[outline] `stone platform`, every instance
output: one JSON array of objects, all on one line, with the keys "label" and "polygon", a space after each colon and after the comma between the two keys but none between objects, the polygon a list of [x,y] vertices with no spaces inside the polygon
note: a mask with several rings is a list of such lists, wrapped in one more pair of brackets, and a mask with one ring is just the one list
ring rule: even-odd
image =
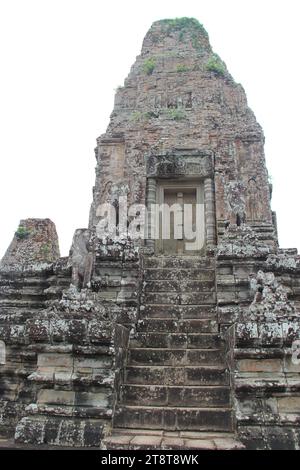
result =
[{"label": "stone platform", "polygon": [[218,433],[177,431],[178,432],[131,429],[114,429],[113,434],[103,442],[106,448],[112,450],[122,449],[137,450],[191,450],[195,449],[200,450],[241,450],[245,448],[235,437],[233,433]]}]

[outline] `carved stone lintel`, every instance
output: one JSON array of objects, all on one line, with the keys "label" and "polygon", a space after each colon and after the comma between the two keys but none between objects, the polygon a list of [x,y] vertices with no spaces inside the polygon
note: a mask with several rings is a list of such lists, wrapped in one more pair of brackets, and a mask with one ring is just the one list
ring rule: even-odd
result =
[{"label": "carved stone lintel", "polygon": [[189,150],[185,151],[187,152],[179,151],[168,152],[164,154],[150,155],[146,156],[146,164],[147,176],[153,178],[167,178],[190,177],[199,177],[203,178],[212,176],[213,172],[213,161],[211,152],[204,152]]}]

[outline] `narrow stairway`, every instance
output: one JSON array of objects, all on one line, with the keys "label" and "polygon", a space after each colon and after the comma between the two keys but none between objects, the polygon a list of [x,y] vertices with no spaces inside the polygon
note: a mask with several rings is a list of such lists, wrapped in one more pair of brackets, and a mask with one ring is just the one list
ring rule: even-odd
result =
[{"label": "narrow stairway", "polygon": [[224,345],[219,337],[216,314],[215,272],[212,260],[198,257],[149,257],[144,260],[144,280],[139,321],[135,337],[130,342],[127,366],[114,419],[114,433],[107,441],[107,448],[118,448],[117,443],[124,448],[134,437],[134,432],[139,438],[139,442],[149,442],[149,433],[156,438],[155,442],[159,443],[159,437],[165,435],[176,440],[178,446],[178,438],[184,444],[187,439],[219,439],[229,438],[233,443],[233,416],[231,406],[229,372],[226,367]]}]

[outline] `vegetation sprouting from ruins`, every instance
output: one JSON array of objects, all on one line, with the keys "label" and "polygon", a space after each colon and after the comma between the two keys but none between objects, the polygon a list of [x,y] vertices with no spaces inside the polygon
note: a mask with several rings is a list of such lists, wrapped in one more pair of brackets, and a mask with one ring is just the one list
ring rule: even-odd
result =
[{"label": "vegetation sprouting from ruins", "polygon": [[48,256],[50,253],[51,248],[50,244],[46,243],[44,244],[43,244],[41,248],[41,252],[44,256]]},{"label": "vegetation sprouting from ruins", "polygon": [[143,112],[138,110],[133,112],[130,117],[131,121],[136,123],[149,121],[151,119],[155,119],[160,117],[161,116],[166,118],[170,120],[178,121],[182,120],[186,118],[186,114],[184,109],[182,108],[161,108],[160,112],[159,110],[153,111],[147,111]]},{"label": "vegetation sprouting from ruins", "polygon": [[199,31],[207,36],[208,36],[208,34],[204,27],[199,21],[194,18],[184,17],[179,17],[181,18],[169,19],[165,19],[160,21],[161,24],[166,26],[167,31],[175,30],[180,31],[181,38],[181,40],[183,36],[183,32],[189,29],[193,29]]},{"label": "vegetation sprouting from ruins", "polygon": [[182,109],[178,109],[179,108],[175,109],[169,109],[167,110],[167,114],[168,118],[175,121],[179,121],[185,119],[186,115],[184,110]]},{"label": "vegetation sprouting from ruins", "polygon": [[147,121],[152,118],[157,118],[159,117],[159,113],[154,111],[149,111],[143,112],[139,111],[135,111],[131,114],[130,119],[131,121],[136,122]]},{"label": "vegetation sprouting from ruins", "polygon": [[213,55],[208,61],[206,64],[206,70],[212,72],[216,74],[216,75],[223,76],[225,75],[226,69],[223,63],[217,54],[213,54]]},{"label": "vegetation sprouting from ruins", "polygon": [[186,72],[188,71],[188,67],[182,64],[178,64],[180,65],[177,65],[176,70],[178,72]]},{"label": "vegetation sprouting from ruins", "polygon": [[30,234],[31,232],[24,227],[20,225],[15,233],[17,239],[23,239],[27,238]]},{"label": "vegetation sprouting from ruins", "polygon": [[154,58],[148,58],[150,59],[146,59],[143,64],[143,70],[147,75],[151,75],[153,73],[155,66],[156,62]]}]

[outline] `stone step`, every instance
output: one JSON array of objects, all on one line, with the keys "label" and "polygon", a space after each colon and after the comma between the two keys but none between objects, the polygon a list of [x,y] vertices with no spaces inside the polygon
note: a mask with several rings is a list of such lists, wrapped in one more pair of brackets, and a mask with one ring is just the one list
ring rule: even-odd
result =
[{"label": "stone step", "polygon": [[216,296],[215,292],[206,292],[181,293],[171,292],[148,292],[144,293],[141,297],[141,304],[155,304],[178,305],[186,305],[209,304],[216,304]]},{"label": "stone step", "polygon": [[52,299],[61,298],[62,293],[63,289],[62,286],[58,285],[52,285],[54,286],[50,286],[48,289],[44,290],[44,294],[45,296],[48,300]]},{"label": "stone step", "polygon": [[161,348],[194,349],[223,349],[224,343],[218,334],[200,333],[177,333],[155,332],[149,333],[139,332],[130,340],[130,348]]},{"label": "stone step", "polygon": [[214,261],[206,257],[188,256],[154,256],[152,257],[144,257],[144,268],[163,268],[190,269],[214,269]]},{"label": "stone step", "polygon": [[161,318],[156,318],[154,319],[143,319],[138,321],[137,328],[138,332],[153,332],[186,333],[218,333],[218,325],[216,321],[204,319],[194,319],[176,320]]},{"label": "stone step", "polygon": [[0,288],[0,295],[2,298],[13,299],[31,299],[35,300],[37,298],[43,298],[45,290],[43,287],[38,288],[29,286],[30,287],[22,287],[18,289],[13,286],[3,286],[1,287]]},{"label": "stone step", "polygon": [[74,418],[74,412],[76,412],[76,415],[77,418],[81,418],[92,419],[96,417],[99,419],[109,419],[111,416],[111,411],[108,407],[94,406],[76,406],[76,411],[75,410],[74,406],[57,404],[58,405],[50,404],[38,404],[34,403],[27,406],[26,411],[28,416],[32,415],[38,418],[38,416],[43,417],[67,417]]},{"label": "stone step", "polygon": [[238,441],[233,433],[216,432],[178,431],[170,431],[147,429],[114,428],[111,436],[107,437],[104,441],[105,448],[109,450],[199,450],[240,450],[244,449],[244,445]]},{"label": "stone step", "polygon": [[140,305],[140,318],[160,318],[169,319],[167,318],[176,319],[208,319],[215,320],[217,317],[216,310],[215,306],[203,305],[177,305],[155,304]]},{"label": "stone step", "polygon": [[33,316],[35,313],[36,315],[36,310],[35,305],[29,307],[27,306],[24,308],[16,309],[16,307],[10,303],[9,303],[5,306],[4,307],[0,300],[0,323],[9,321],[11,323],[15,322],[20,323],[22,323]]},{"label": "stone step", "polygon": [[51,285],[58,285],[66,287],[70,286],[70,284],[72,281],[72,280],[71,276],[67,275],[63,275],[59,276],[55,275],[51,277],[46,278]]},{"label": "stone step", "polygon": [[191,280],[189,277],[184,280],[150,280],[146,279],[144,283],[144,292],[152,292],[156,293],[163,292],[174,292],[178,293],[183,292],[211,292],[214,288],[214,281]]},{"label": "stone step", "polygon": [[1,299],[0,302],[0,309],[13,308],[22,310],[23,309],[41,309],[45,308],[45,302],[44,300],[36,299],[29,300],[22,297],[21,299],[9,298],[11,299]]},{"label": "stone step", "polygon": [[164,386],[126,385],[127,384],[121,386],[120,395],[120,403],[128,405],[134,405],[138,404],[144,406],[199,407],[230,407],[230,391],[229,387],[215,386],[208,386],[204,387],[198,386],[184,386],[180,387],[174,386]]},{"label": "stone step", "polygon": [[278,251],[279,254],[286,254],[290,256],[294,256],[298,254],[298,249],[296,248],[287,248],[289,249],[280,248]]},{"label": "stone step", "polygon": [[233,420],[231,408],[185,408],[169,407],[131,406],[120,406],[116,411],[113,422],[114,426],[128,428],[176,430],[231,431],[233,430]]},{"label": "stone step", "polygon": [[44,278],[21,278],[14,280],[15,279],[10,279],[0,278],[0,291],[1,295],[4,291],[5,293],[5,288],[9,288],[10,287],[17,290],[24,289],[29,289],[34,287],[38,289],[44,289],[48,287],[49,287],[50,283],[48,279],[49,278],[42,279]]},{"label": "stone step", "polygon": [[125,373],[125,378],[124,383],[127,384],[154,385],[192,385],[213,386],[229,385],[229,374],[227,369],[223,366],[180,366],[176,367],[166,366],[149,366],[141,365],[139,366],[127,366]]},{"label": "stone step", "polygon": [[160,349],[141,348],[137,349],[130,349],[128,352],[128,365],[162,365],[166,366],[203,365],[224,365],[224,355],[221,350],[209,349],[193,349],[189,350],[179,349]]},{"label": "stone step", "polygon": [[189,280],[206,282],[210,281],[214,282],[215,278],[215,271],[211,269],[207,269],[193,268],[189,269],[159,268],[147,268],[143,270],[144,275],[144,279],[148,281],[162,280],[173,281],[182,281],[189,279]]}]

